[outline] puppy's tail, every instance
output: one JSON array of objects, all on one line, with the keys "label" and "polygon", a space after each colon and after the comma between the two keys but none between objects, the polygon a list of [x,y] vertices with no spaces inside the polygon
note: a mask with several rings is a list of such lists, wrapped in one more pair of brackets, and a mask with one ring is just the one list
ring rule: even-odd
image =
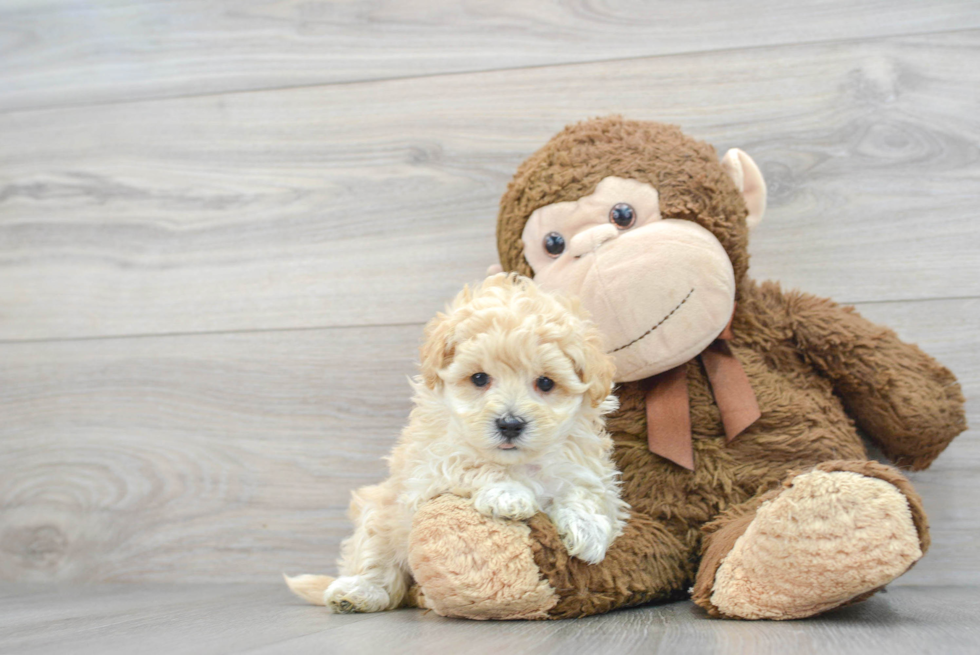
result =
[{"label": "puppy's tail", "polygon": [[311,604],[321,606],[325,605],[324,600],[324,593],[328,587],[335,579],[329,576],[305,574],[292,577],[287,576],[283,573],[283,577],[287,585],[293,593]]}]

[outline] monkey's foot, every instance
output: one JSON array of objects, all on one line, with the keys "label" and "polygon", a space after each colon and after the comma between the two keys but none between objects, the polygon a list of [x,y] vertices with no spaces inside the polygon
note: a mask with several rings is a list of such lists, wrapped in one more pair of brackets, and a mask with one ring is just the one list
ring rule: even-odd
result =
[{"label": "monkey's foot", "polygon": [[424,593],[424,605],[440,615],[474,619],[531,619],[546,618],[550,609],[559,601],[554,590],[542,575],[534,560],[529,527],[523,522],[487,517],[476,511],[472,501],[451,495],[444,495],[424,504],[415,515],[410,546],[410,566],[415,580]]},{"label": "monkey's foot", "polygon": [[[709,548],[722,546],[726,540],[730,548],[714,572],[713,581],[701,580],[704,570],[700,571],[694,599],[713,614],[732,618],[755,619],[792,619],[805,617],[866,598],[909,569],[923,554],[928,539],[919,499],[898,472],[873,462],[849,463],[841,463],[846,470],[828,470],[834,466],[822,465],[816,470],[794,477],[754,510],[732,521],[726,538],[724,527],[709,536]],[[711,556],[707,551],[701,568],[711,567]],[[732,545],[730,541],[738,530],[743,530]],[[900,485],[887,481],[897,475]],[[708,597],[706,582],[710,582],[710,601]]]}]

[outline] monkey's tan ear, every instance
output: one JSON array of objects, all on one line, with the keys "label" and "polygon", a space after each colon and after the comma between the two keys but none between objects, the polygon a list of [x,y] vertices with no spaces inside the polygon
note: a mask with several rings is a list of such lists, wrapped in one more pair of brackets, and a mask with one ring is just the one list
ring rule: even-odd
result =
[{"label": "monkey's tan ear", "polygon": [[488,267],[486,273],[487,277],[498,274],[503,272],[503,268],[501,264],[497,263],[498,264],[493,264]]},{"label": "monkey's tan ear", "polygon": [[750,230],[756,227],[761,221],[766,208],[767,194],[766,185],[760,170],[750,156],[738,148],[731,148],[724,156],[721,163],[724,168],[742,194],[749,211],[746,221]]}]

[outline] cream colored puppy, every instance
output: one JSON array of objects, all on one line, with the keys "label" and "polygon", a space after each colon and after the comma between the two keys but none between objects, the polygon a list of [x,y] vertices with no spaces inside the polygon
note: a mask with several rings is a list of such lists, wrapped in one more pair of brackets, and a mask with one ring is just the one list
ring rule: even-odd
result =
[{"label": "cream colored puppy", "polygon": [[610,395],[614,366],[603,352],[597,328],[587,319],[577,303],[541,291],[527,278],[501,274],[488,278],[472,291],[466,287],[446,310],[427,325],[421,353],[421,375],[412,380],[415,408],[389,460],[390,477],[379,485],[364,487],[352,493],[351,515],[355,525],[354,534],[343,543],[339,578],[300,576],[286,580],[296,593],[335,612],[373,612],[400,606],[412,581],[407,561],[413,514],[422,503],[446,492],[473,499],[475,510],[491,518],[524,520],[543,510],[552,520],[570,554],[590,563],[600,562],[623,526],[629,509],[619,495],[617,472],[610,458],[612,442],[604,428],[603,415],[615,409],[618,401]]}]

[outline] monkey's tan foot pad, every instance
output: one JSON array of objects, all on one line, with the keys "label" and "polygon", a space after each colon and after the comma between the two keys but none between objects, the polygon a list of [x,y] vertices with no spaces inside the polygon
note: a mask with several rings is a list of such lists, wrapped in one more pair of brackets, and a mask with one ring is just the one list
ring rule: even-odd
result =
[{"label": "monkey's tan foot pad", "polygon": [[534,561],[529,527],[523,522],[489,518],[478,513],[470,500],[445,494],[424,504],[415,515],[410,539],[409,562],[414,578],[424,595],[424,606],[443,616],[477,619],[547,619],[548,611],[559,601],[555,591],[543,577]]},{"label": "monkey's tan foot pad", "polygon": [[906,571],[922,554],[919,537],[906,496],[889,482],[853,472],[816,470],[796,477],[782,493],[761,505],[747,528],[721,563],[715,575],[711,602],[722,616],[747,619],[790,619],[807,617],[869,595]]}]

